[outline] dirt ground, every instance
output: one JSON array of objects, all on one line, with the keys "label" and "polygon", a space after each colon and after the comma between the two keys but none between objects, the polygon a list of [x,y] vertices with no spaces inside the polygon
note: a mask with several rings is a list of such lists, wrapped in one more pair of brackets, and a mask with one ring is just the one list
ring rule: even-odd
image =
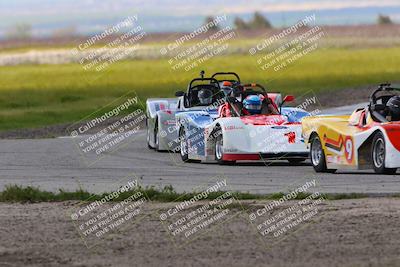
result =
[{"label": "dirt ground", "polygon": [[[217,225],[212,225],[208,231],[185,243],[176,243],[160,220],[159,214],[174,206],[172,203],[148,203],[141,213],[142,219],[133,220],[128,226],[117,233],[103,236],[94,248],[87,248],[78,233],[68,214],[69,210],[77,205],[77,202],[23,204],[15,203],[0,203],[0,266],[400,266],[400,233],[399,229],[400,209],[400,198],[371,198],[369,199],[325,201],[318,206],[319,213],[293,232],[287,232],[284,238],[266,242],[250,223],[247,212],[232,206],[234,217]],[[268,202],[247,201],[242,203],[247,210],[254,211]],[[290,206],[292,202],[285,204]]]}]

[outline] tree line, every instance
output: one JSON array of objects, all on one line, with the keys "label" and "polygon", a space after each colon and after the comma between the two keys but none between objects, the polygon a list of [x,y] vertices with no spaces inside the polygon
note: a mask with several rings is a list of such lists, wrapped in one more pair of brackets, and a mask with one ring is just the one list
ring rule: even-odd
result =
[{"label": "tree line", "polygon": [[[248,30],[269,29],[273,28],[273,27],[269,20],[259,12],[255,12],[250,20],[246,21],[239,17],[236,17],[233,22],[236,29],[239,30]],[[8,29],[5,34],[7,39],[30,39],[32,36],[32,26],[28,24],[23,23],[21,24],[17,24]],[[52,35],[54,37],[63,37],[74,36],[78,35],[76,27],[72,26],[67,27],[59,29],[54,31]],[[394,24],[391,18],[387,15],[379,14],[376,21],[377,25],[389,25]],[[208,23],[214,20],[214,16],[207,16],[204,23]],[[216,31],[220,29],[219,25],[215,25],[209,29]]]}]

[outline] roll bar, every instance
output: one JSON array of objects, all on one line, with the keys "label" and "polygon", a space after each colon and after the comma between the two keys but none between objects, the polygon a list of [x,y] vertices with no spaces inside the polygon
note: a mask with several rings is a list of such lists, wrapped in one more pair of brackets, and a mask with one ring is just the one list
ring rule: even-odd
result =
[{"label": "roll bar", "polygon": [[221,90],[221,89],[218,82],[215,78],[196,78],[194,79],[190,82],[190,83],[188,87],[188,91],[193,88],[193,83],[197,82],[198,81],[208,81],[210,85],[210,83],[215,83],[219,90]]},{"label": "roll bar", "polygon": [[[211,77],[211,78],[215,78],[216,76],[229,75],[235,76],[237,82],[239,83],[241,82],[240,78],[238,74],[234,72],[216,72],[218,73],[214,73]],[[219,80],[222,81],[224,80]]]}]

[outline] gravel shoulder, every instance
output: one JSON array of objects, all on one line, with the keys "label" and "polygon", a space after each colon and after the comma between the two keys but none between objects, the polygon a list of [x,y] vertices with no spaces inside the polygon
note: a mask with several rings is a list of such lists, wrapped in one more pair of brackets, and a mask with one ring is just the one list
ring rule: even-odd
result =
[{"label": "gravel shoulder", "polygon": [[[371,198],[367,199],[328,201],[318,205],[319,215],[314,217],[302,228],[292,233],[287,234],[283,240],[268,247],[260,239],[260,235],[252,228],[245,212],[238,209],[231,210],[238,216],[217,226],[193,241],[179,247],[172,241],[166,228],[160,222],[156,212],[166,210],[176,204],[168,203],[149,203],[143,211],[143,219],[139,222],[134,221],[118,233],[105,236],[96,247],[88,249],[81,240],[71,220],[66,214],[77,202],[25,204],[13,203],[0,203],[0,266],[400,266],[400,234],[397,227],[400,217],[400,199],[392,198]],[[260,201],[248,201],[242,203],[248,209],[254,209],[267,203]]]}]

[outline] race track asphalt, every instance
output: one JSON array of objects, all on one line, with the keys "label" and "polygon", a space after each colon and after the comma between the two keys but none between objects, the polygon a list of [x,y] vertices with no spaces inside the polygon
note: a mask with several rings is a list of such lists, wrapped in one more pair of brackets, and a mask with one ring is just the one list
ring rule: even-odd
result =
[{"label": "race track asphalt", "polygon": [[80,187],[92,192],[100,192],[116,190],[119,186],[136,177],[141,185],[161,188],[167,185],[172,185],[174,189],[180,192],[185,191],[191,191],[197,187],[203,187],[222,176],[226,178],[230,190],[258,193],[270,193],[286,191],[293,185],[299,185],[311,180],[315,179],[317,183],[316,191],[330,193],[348,193],[352,192],[377,194],[394,193],[400,192],[400,176],[398,171],[397,175],[377,175],[370,171],[357,171],[347,172],[341,171],[335,174],[316,174],[309,162],[292,167],[285,161],[269,163],[265,162],[242,163],[235,166],[221,166],[217,164],[182,163],[179,154],[162,153],[147,149],[145,131],[140,131],[134,139],[125,146],[113,152],[109,152],[101,158],[88,162],[84,160],[76,144],[80,137],[71,138],[0,140],[0,190],[8,184],[30,185],[38,186],[42,189],[55,191],[59,189],[72,190]]},{"label": "race track asphalt", "polygon": [[[37,186],[44,190],[56,191],[60,189],[73,190],[80,188],[96,193],[115,190],[129,181],[136,178],[142,186],[154,186],[159,189],[171,184],[177,192],[187,192],[213,184],[217,180],[226,178],[229,190],[264,194],[269,193],[283,192],[315,179],[317,186],[312,190],[327,193],[350,193],[387,194],[400,192],[400,170],[394,175],[375,175],[372,170],[364,171],[339,171],[334,174],[316,174],[309,162],[292,166],[286,161],[241,163],[234,166],[221,166],[217,164],[182,163],[179,154],[164,152],[156,152],[147,148],[145,131],[140,131],[131,138],[129,142],[112,152],[108,151],[99,156],[84,156],[77,144],[85,137],[42,139],[32,139],[0,140],[0,191],[7,185],[12,184]],[[348,114],[358,106],[364,106],[364,104],[354,105],[324,110],[324,114]]]}]

